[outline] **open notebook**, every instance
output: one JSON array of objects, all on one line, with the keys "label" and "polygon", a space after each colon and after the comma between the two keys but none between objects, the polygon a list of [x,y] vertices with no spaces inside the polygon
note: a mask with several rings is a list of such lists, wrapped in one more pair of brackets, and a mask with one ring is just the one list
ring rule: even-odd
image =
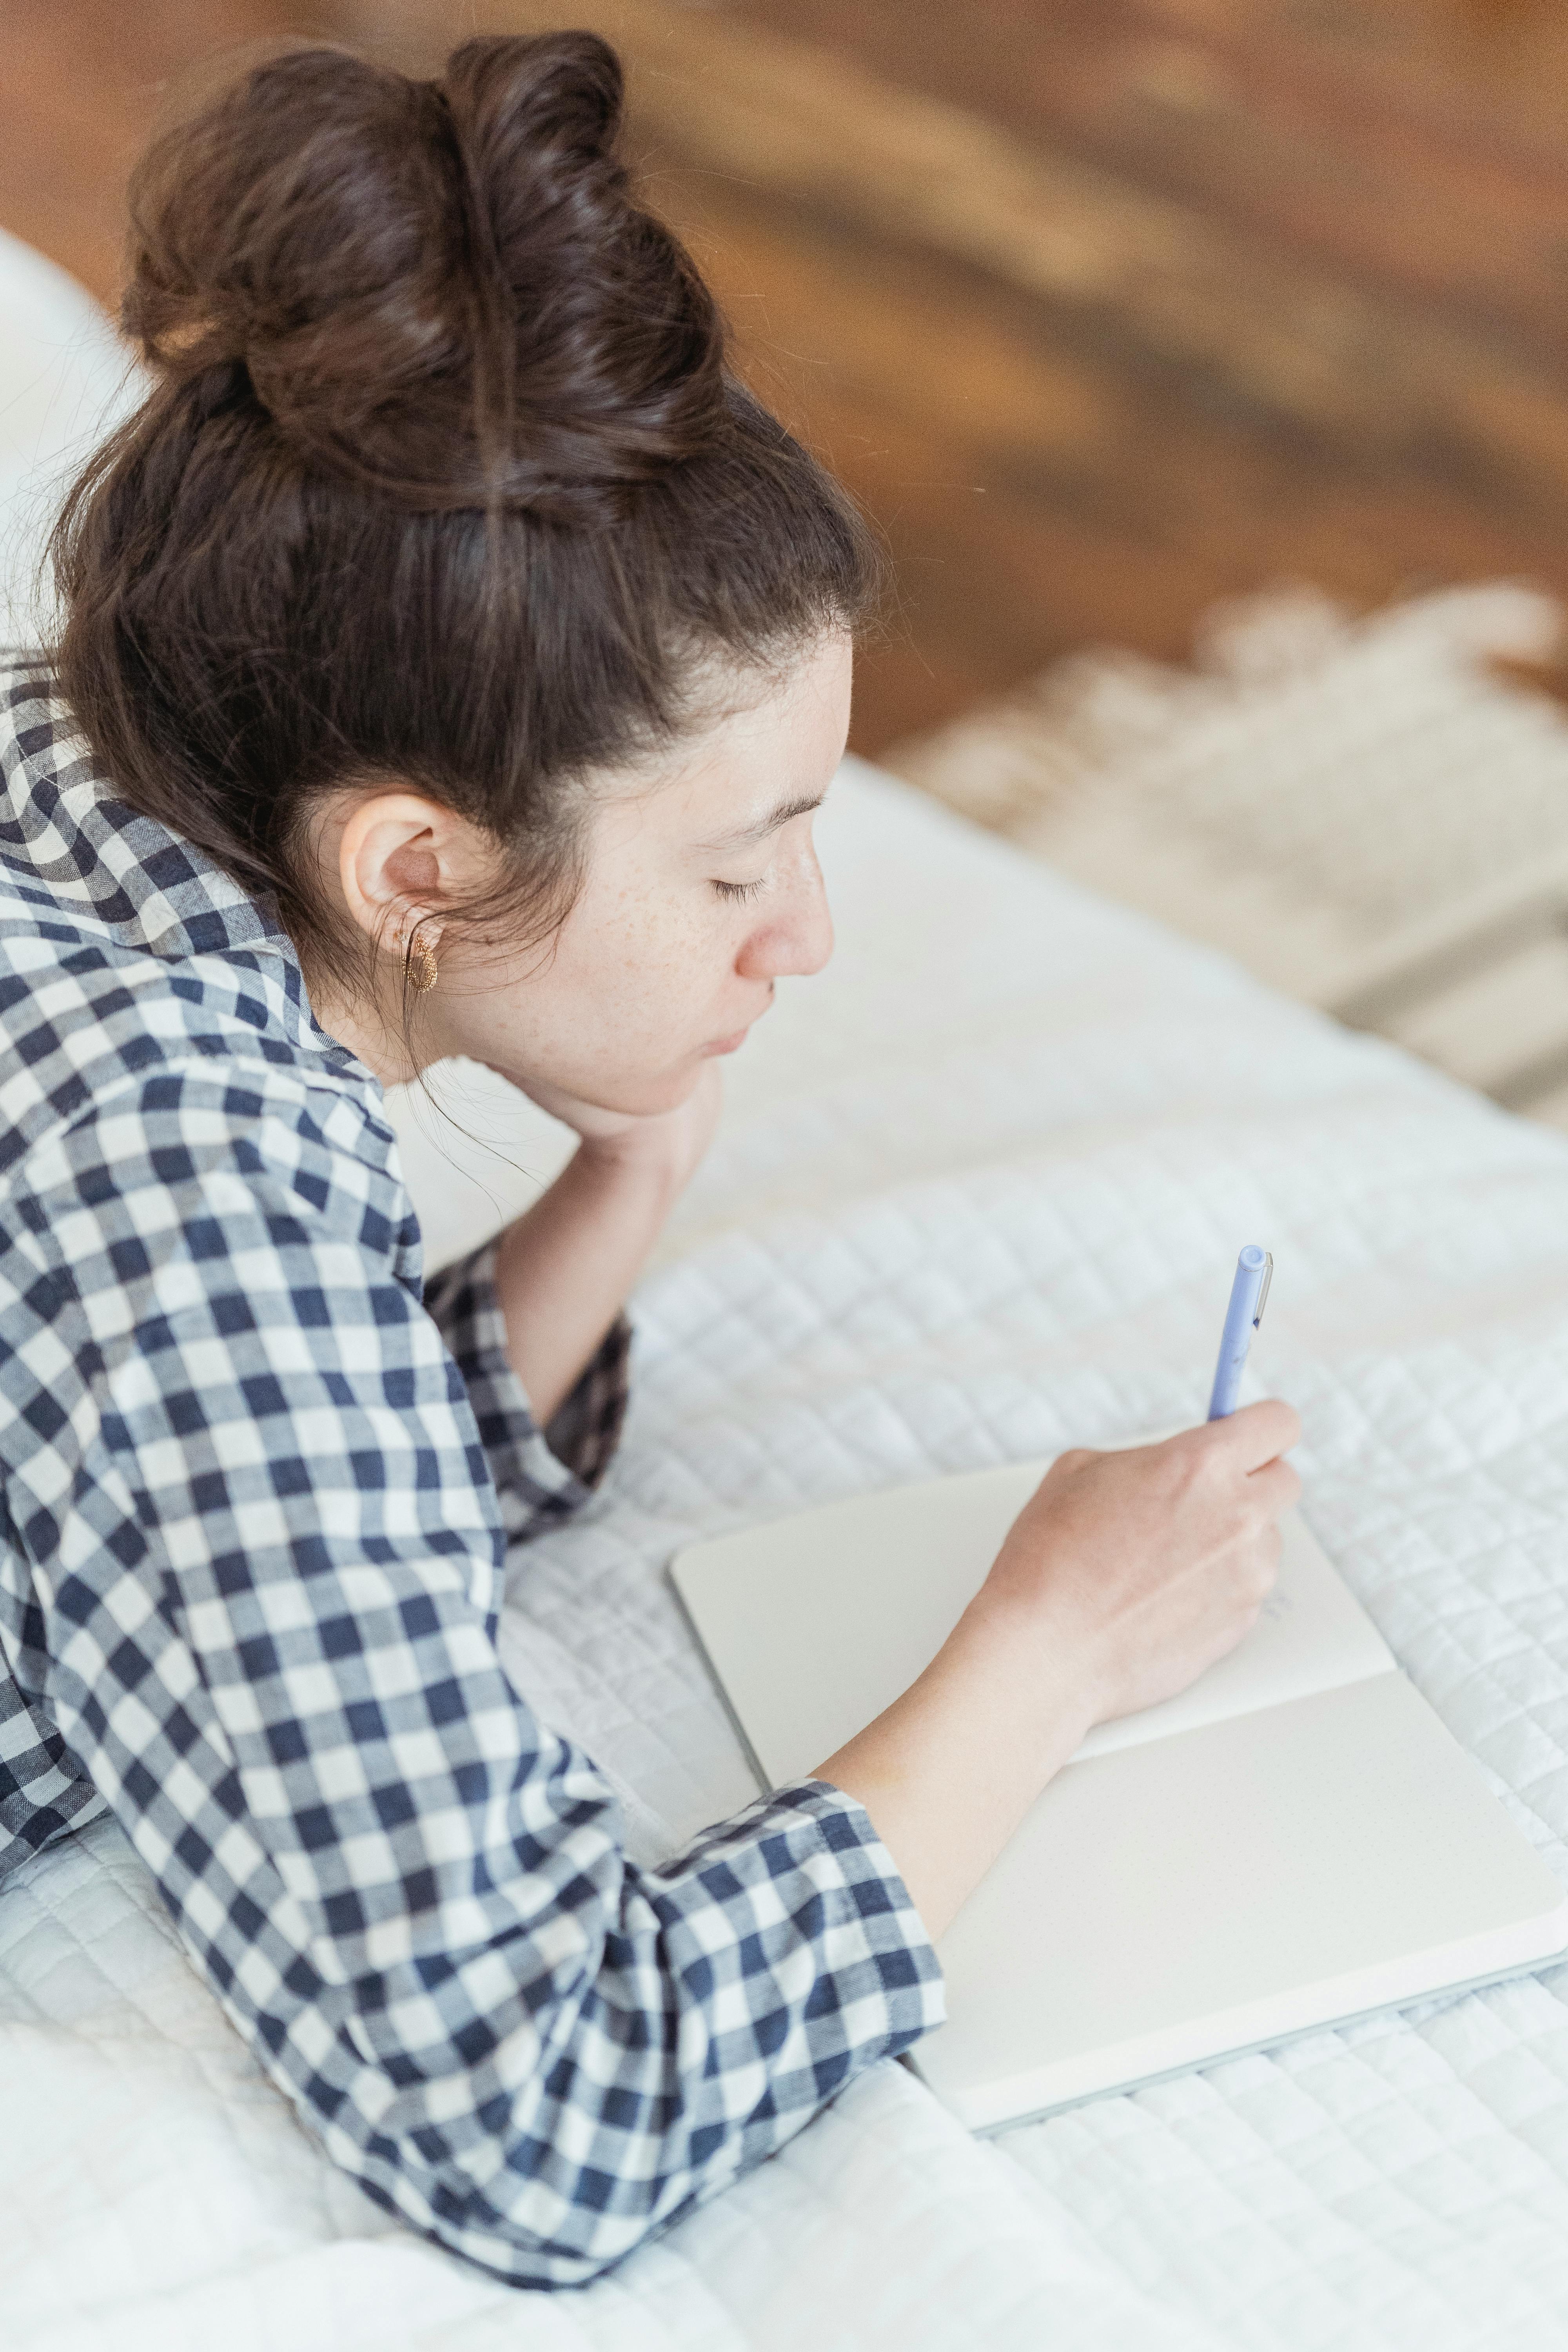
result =
[{"label": "open notebook", "polygon": [[[968,2125],[980,2130],[1368,2011],[1526,1968],[1568,1947],[1568,1895],[1417,1692],[1297,1515],[1289,1515],[1279,1584],[1248,1640],[1181,1696],[1097,1730],[1046,1790],[941,1944],[950,2021],[915,2052],[921,2073]],[[1034,1462],[851,1499],[687,1549],[671,1575],[766,1788],[800,1780],[910,1684],[952,1629],[1047,1465]]]}]

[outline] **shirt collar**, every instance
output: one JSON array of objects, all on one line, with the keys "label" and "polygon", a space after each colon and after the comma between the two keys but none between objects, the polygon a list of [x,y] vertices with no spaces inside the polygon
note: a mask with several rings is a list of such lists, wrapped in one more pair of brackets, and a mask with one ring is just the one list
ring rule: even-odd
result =
[{"label": "shirt collar", "polygon": [[0,656],[0,893],[65,916],[83,929],[111,933],[117,945],[175,962],[197,957],[242,958],[272,983],[267,992],[293,1043],[335,1061],[363,1066],[315,1023],[295,946],[270,907],[247,891],[194,844],[127,804],[96,769],[92,754],[41,655]]}]

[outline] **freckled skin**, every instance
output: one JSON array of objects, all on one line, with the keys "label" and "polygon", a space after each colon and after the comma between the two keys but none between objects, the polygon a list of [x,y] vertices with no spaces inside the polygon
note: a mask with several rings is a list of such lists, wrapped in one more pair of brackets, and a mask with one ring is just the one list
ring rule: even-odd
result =
[{"label": "freckled skin", "polygon": [[[740,688],[745,704],[685,741],[659,767],[595,778],[582,894],[551,942],[512,950],[424,922],[439,957],[439,985],[418,1007],[420,1063],[459,1054],[489,1065],[548,1104],[557,1097],[621,1115],[657,1116],[679,1107],[699,1088],[716,1044],[733,1045],[770,1004],[776,978],[820,970],[834,940],[807,811],[761,841],[726,839],[793,802],[819,800],[841,758],[848,722],[851,658],[848,640],[836,632],[805,652],[778,683]],[[443,888],[459,896],[487,880],[489,852],[468,825],[409,793],[343,794],[324,815],[320,844],[327,865],[340,865],[349,906],[374,933],[379,910],[439,906]],[[356,1007],[326,1005],[328,1022],[388,1079],[409,1074]],[[760,886],[745,898],[726,898],[716,884]]]}]

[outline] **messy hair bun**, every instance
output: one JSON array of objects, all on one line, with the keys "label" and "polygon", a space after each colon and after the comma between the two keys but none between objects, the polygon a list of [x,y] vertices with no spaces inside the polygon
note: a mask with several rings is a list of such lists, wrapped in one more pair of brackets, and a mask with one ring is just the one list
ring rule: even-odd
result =
[{"label": "messy hair bun", "polygon": [[854,627],[869,606],[879,572],[872,541],[839,488],[726,368],[721,321],[695,267],[673,234],[637,202],[616,151],[623,79],[614,51],[588,33],[469,40],[426,82],[325,47],[276,56],[160,140],[134,174],[125,327],[153,371],[146,404],[99,453],[67,500],[53,546],[66,622],[55,654],[61,684],[102,770],[127,801],[195,843],[278,912],[299,943],[342,977],[353,969],[300,848],[311,800],[343,780],[396,779],[474,820],[505,852],[510,926],[558,920],[577,887],[582,779],[648,754],[691,725],[717,670],[774,666],[826,629]]},{"label": "messy hair bun", "polygon": [[455,52],[439,81],[418,82],[343,54],[314,49],[278,58],[149,153],[132,183],[133,265],[123,323],[163,375],[188,382],[231,364],[290,446],[316,464],[415,511],[515,505],[566,516],[699,451],[721,425],[723,332],[712,299],[677,239],[634,200],[616,144],[622,117],[623,77],[613,50],[593,34],[566,32],[533,39],[477,38]]}]

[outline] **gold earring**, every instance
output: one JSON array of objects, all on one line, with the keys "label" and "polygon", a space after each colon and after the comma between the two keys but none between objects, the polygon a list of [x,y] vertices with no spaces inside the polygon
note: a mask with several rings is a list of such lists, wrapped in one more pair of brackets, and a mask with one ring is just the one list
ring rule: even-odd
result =
[{"label": "gold earring", "polygon": [[405,972],[406,983],[415,992],[426,993],[437,984],[438,971],[434,950],[416,927],[409,932],[405,945]]}]

